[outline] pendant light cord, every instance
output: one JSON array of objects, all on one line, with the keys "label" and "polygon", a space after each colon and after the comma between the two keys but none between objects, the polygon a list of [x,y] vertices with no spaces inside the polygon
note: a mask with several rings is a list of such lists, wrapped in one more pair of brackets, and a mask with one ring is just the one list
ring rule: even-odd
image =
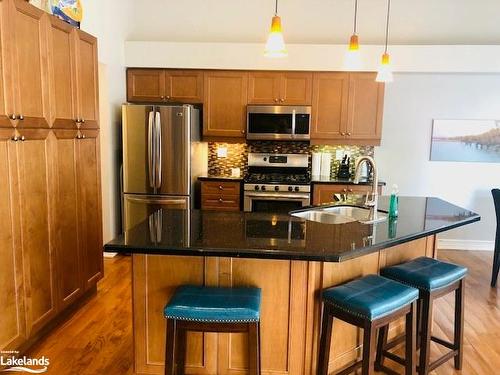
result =
[{"label": "pendant light cord", "polygon": [[278,14],[278,0],[276,0],[275,3],[275,16],[279,15]]},{"label": "pendant light cord", "polygon": [[387,53],[388,48],[388,44],[389,26],[390,10],[391,4],[391,0],[388,0],[387,10],[386,25],[385,45],[385,53]]},{"label": "pendant light cord", "polygon": [[353,35],[356,35],[357,31],[357,20],[358,4],[358,0],[355,0],[355,4],[354,17],[354,26]]}]

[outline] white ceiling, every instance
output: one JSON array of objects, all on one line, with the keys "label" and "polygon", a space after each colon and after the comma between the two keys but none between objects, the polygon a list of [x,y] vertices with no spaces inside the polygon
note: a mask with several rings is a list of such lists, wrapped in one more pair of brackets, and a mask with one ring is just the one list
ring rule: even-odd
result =
[{"label": "white ceiling", "polygon": [[[130,24],[128,40],[141,40],[187,42],[261,42],[265,40],[274,8],[274,0],[136,0]],[[500,0],[392,0],[390,44],[500,44]],[[354,0],[279,0],[279,13],[282,17],[285,38],[288,43],[345,43],[352,30]],[[386,0],[359,0],[358,29],[361,43],[369,44],[381,44],[384,39]]]}]

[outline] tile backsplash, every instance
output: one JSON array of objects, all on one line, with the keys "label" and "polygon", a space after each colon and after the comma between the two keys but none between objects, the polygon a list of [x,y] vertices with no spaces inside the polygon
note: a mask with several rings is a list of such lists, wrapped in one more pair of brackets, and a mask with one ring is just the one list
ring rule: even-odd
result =
[{"label": "tile backsplash", "polygon": [[[208,171],[209,175],[220,176],[231,176],[231,168],[240,168],[242,177],[247,171],[247,165],[248,153],[309,153],[316,152],[331,153],[333,161],[331,171],[331,176],[335,176],[340,164],[340,160],[336,160],[335,157],[338,150],[342,150],[342,153],[348,152],[351,157],[351,174],[353,171],[355,159],[362,155],[374,156],[374,146],[320,145],[310,145],[306,142],[283,142],[255,141],[257,142],[239,143],[229,143],[209,142],[208,147],[209,151],[208,160]],[[223,155],[226,148],[227,154],[225,157],[219,157],[218,152]]]}]

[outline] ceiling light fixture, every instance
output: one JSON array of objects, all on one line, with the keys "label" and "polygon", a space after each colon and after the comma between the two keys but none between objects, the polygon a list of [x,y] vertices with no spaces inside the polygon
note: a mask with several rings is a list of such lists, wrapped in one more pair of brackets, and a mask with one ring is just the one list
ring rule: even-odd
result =
[{"label": "ceiling light fixture", "polygon": [[354,9],[354,24],[353,33],[350,38],[348,49],[345,54],[344,59],[344,70],[352,71],[355,70],[361,70],[363,65],[361,55],[359,48],[359,39],[357,33],[357,22],[358,4],[358,0],[355,0]]},{"label": "ceiling light fixture", "polygon": [[389,24],[390,10],[391,0],[386,0],[388,1],[387,10],[386,24],[385,45],[385,49],[381,59],[381,63],[379,67],[378,72],[376,79],[377,82],[393,82],[393,73],[390,59],[390,55],[388,53],[388,46]]},{"label": "ceiling light fixture", "polygon": [[273,58],[280,57],[284,57],[288,56],[288,52],[286,48],[282,31],[281,23],[281,19],[278,15],[278,0],[276,0],[275,5],[275,13],[272,19],[271,27],[269,35],[266,43],[264,52],[264,56]]}]

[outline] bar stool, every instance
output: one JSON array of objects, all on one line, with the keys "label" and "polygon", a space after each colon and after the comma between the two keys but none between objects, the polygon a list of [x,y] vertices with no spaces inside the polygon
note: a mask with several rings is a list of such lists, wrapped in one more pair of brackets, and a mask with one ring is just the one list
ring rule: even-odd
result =
[{"label": "bar stool", "polygon": [[418,290],[386,278],[376,275],[371,275],[352,281],[342,285],[324,290],[322,297],[324,301],[317,375],[328,375],[329,356],[333,322],[333,317],[364,329],[363,350],[363,358],[337,374],[348,374],[362,367],[362,375],[373,374],[374,368],[376,348],[376,330],[403,316],[406,316],[406,375],[415,374],[416,358],[416,302],[418,298]]},{"label": "bar stool", "polygon": [[183,375],[186,351],[186,331],[209,332],[248,332],[249,373],[253,375],[260,375],[260,318],[261,290],[257,288],[227,288],[192,286],[186,285],[178,288],[164,310],[164,314],[167,320],[166,341],[165,375],[171,375],[178,374]]},{"label": "bar stool", "polygon": [[[420,294],[418,303],[419,307],[418,322],[420,337],[418,345],[420,349],[420,356],[418,369],[419,375],[425,375],[453,357],[456,370],[462,369],[463,353],[464,300],[464,279],[468,270],[464,267],[426,257],[421,257],[411,261],[381,270],[381,275],[419,289]],[[434,301],[439,298],[455,291],[455,310],[454,339],[453,344],[431,334],[432,324],[431,320]],[[383,356],[401,363],[402,359],[387,351],[397,344],[397,340],[387,344],[387,327],[379,333],[383,343],[379,347],[377,366],[383,367]],[[431,340],[451,350],[430,364],[430,344]]]}]

